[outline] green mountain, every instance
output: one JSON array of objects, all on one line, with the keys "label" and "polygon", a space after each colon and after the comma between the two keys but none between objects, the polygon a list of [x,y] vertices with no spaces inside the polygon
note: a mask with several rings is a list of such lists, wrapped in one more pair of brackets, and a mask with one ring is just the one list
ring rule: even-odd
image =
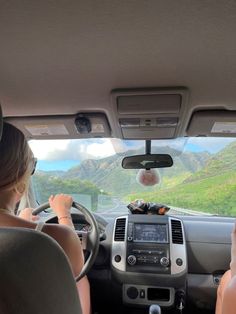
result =
[{"label": "green mountain", "polygon": [[[121,168],[121,162],[125,155],[121,154],[117,156],[113,156],[98,160],[87,160],[83,162],[78,166],[72,168],[65,173],[63,177],[90,181],[101,189],[113,195],[120,196],[124,196],[130,193],[141,192],[155,191],[157,187],[145,187],[140,185],[136,180],[136,175],[138,171],[133,169],[129,170]],[[163,180],[162,185],[168,187],[181,182],[195,172],[202,168],[206,163],[210,155],[207,152],[197,153],[186,152],[181,155],[174,157],[174,166],[170,168],[160,169],[159,171]]]},{"label": "green mountain", "polygon": [[171,206],[195,210],[198,211],[222,215],[236,216],[236,142],[233,142],[224,149],[210,158],[208,160],[203,168],[189,176],[180,183],[173,187],[160,189],[154,193],[144,193],[127,196],[127,200],[131,200],[137,198],[142,198],[148,201],[158,202],[170,205]]},{"label": "green mountain", "polygon": [[207,161],[206,165],[199,171],[195,173],[191,176],[184,181],[186,182],[192,182],[198,180],[205,179],[203,178],[208,178],[211,176],[216,176],[222,173],[228,172],[236,170],[236,142],[232,142],[232,143],[228,145],[225,149],[216,154],[211,158]]}]

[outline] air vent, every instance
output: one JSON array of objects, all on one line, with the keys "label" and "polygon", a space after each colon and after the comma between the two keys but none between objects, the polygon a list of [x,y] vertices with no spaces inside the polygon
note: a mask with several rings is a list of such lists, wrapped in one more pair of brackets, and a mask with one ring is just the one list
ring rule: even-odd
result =
[{"label": "air vent", "polygon": [[126,218],[118,218],[116,221],[115,231],[114,240],[115,241],[124,241],[125,239],[125,230],[126,222]]},{"label": "air vent", "polygon": [[182,229],[181,222],[177,220],[171,220],[172,236],[172,242],[175,244],[183,244],[183,234]]}]

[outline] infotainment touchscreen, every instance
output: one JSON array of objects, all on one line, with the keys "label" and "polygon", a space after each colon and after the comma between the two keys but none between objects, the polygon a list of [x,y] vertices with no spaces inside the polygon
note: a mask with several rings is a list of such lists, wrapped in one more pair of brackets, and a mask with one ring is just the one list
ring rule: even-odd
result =
[{"label": "infotainment touchscreen", "polygon": [[134,224],[134,228],[133,239],[134,242],[149,242],[166,243],[168,242],[168,238],[167,225],[165,224]]}]

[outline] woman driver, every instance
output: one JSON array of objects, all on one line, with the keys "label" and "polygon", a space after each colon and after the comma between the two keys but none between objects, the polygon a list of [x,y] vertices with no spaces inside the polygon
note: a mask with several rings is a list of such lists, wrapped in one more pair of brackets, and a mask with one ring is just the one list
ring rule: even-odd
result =
[{"label": "woman driver", "polygon": [[[13,215],[17,204],[28,188],[30,178],[35,166],[34,158],[26,139],[21,131],[8,123],[4,123],[2,137],[0,144],[0,227],[4,227],[8,226],[35,229],[37,228],[37,224],[31,221],[29,221]],[[60,225],[54,224],[44,224],[41,230],[56,240],[69,258],[74,276],[79,275],[84,263],[84,259],[80,241],[77,235],[71,227],[73,226],[71,219],[70,210],[72,203],[72,197],[61,194],[54,197],[52,195],[49,200],[50,205],[57,215]],[[88,279],[85,277],[77,283],[77,287],[83,314],[90,314],[90,293]],[[25,218],[30,215],[28,210],[21,216]]]}]

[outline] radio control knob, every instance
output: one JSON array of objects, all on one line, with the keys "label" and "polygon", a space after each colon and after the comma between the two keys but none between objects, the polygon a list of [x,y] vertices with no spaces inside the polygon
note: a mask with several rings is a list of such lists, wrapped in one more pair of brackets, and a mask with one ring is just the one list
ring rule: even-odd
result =
[{"label": "radio control knob", "polygon": [[169,258],[165,257],[162,257],[160,260],[160,264],[164,267],[168,267],[170,263]]},{"label": "radio control knob", "polygon": [[127,259],[128,264],[132,266],[136,264],[136,257],[133,255],[129,255]]}]

